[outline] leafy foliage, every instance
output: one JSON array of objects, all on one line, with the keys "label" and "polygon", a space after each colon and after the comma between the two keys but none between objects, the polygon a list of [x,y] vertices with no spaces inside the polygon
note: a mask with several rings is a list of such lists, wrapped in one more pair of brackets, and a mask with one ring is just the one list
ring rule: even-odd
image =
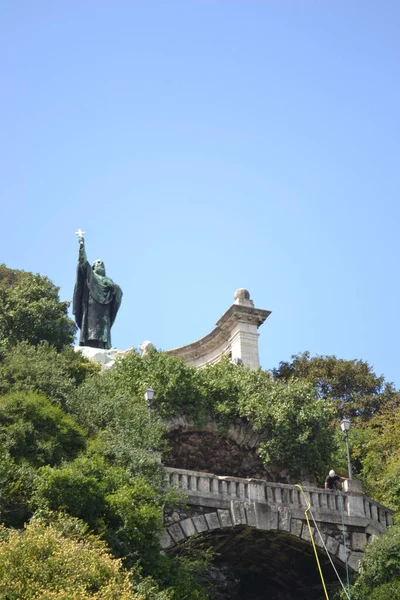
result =
[{"label": "leafy foliage", "polygon": [[[221,434],[231,424],[242,422],[250,423],[262,436],[260,455],[266,466],[277,473],[285,467],[294,477],[305,471],[320,475],[325,469],[335,448],[334,437],[330,424],[333,414],[331,404],[316,397],[312,384],[305,382],[274,382],[267,371],[254,371],[232,364],[227,360],[201,370],[188,366],[181,360],[153,350],[142,358],[134,351],[117,364],[116,368],[98,378],[90,378],[78,389],[68,405],[79,422],[93,432],[103,429],[103,434],[119,463],[137,470],[144,461],[143,449],[150,446],[160,451],[164,450],[162,439],[162,420],[184,415],[201,426],[210,417],[219,424]],[[157,393],[151,413],[151,427],[146,423],[147,415],[143,394],[148,385],[156,389]]]},{"label": "leafy foliage", "polygon": [[400,407],[384,411],[370,420],[364,427],[365,437],[365,442],[360,450],[362,470],[366,491],[379,501],[396,511],[400,511]]},{"label": "leafy foliage", "polygon": [[116,555],[121,557],[134,556],[136,561],[139,556],[148,574],[151,562],[157,559],[159,547],[158,535],[162,527],[163,498],[153,486],[142,477],[133,477],[124,469],[110,464],[105,458],[95,454],[80,457],[74,461],[56,468],[44,467],[38,473],[35,491],[31,502],[36,509],[68,512],[70,515],[83,519],[95,531],[104,535]]},{"label": "leafy foliage", "polygon": [[[133,349],[128,355],[118,362],[116,368],[106,373],[100,378],[88,381],[82,390],[78,390],[76,397],[71,403],[71,407],[89,424],[94,419],[96,428],[106,426],[110,418],[115,420],[116,414],[109,400],[109,393],[117,399],[118,414],[123,403],[129,401],[131,407],[144,406],[144,392],[148,386],[158,391],[154,406],[162,417],[169,417],[181,412],[197,419],[204,408],[203,403],[204,394],[200,382],[198,372],[195,368],[187,365],[180,359],[153,350],[142,357]],[[94,398],[99,399],[95,403]]]},{"label": "leafy foliage", "polygon": [[273,381],[268,373],[262,370],[254,371],[233,365],[227,361],[222,361],[216,365],[205,369],[199,372],[211,413],[217,418],[231,422],[238,418],[250,422],[254,429],[261,432],[262,436],[259,453],[265,465],[278,472],[285,468],[293,476],[297,476],[306,471],[316,475],[323,472],[335,448],[333,433],[330,426],[333,414],[332,408],[328,403],[316,398],[313,386],[305,381],[285,383]]},{"label": "leafy foliage", "polygon": [[16,392],[0,397],[0,449],[3,454],[7,454],[18,463],[26,462],[36,467],[48,464],[52,465],[60,463],[63,459],[68,460],[73,458],[85,445],[85,438],[83,430],[77,425],[73,419],[43,396],[32,393]]},{"label": "leafy foliage", "polygon": [[75,388],[83,382],[88,375],[98,372],[98,366],[84,358],[81,354],[76,352],[70,347],[66,346],[59,352],[47,342],[35,346],[23,341],[4,351],[0,367],[0,394],[5,394],[11,391],[28,391],[37,392],[65,406],[66,401],[74,392]]},{"label": "leafy foliage", "polygon": [[0,529],[0,597],[9,600],[69,600],[73,598],[77,600],[143,600],[145,596],[135,593],[128,572],[124,571],[120,561],[110,556],[104,543],[89,533],[87,529],[75,519],[54,519],[49,525],[42,519],[34,519],[23,531]]},{"label": "leafy foliage", "polygon": [[77,326],[68,317],[67,312],[69,303],[59,301],[59,289],[46,277],[26,272],[9,269],[4,265],[0,265],[0,337],[1,347],[6,348],[14,345],[21,341],[27,341],[31,344],[36,345],[46,341],[60,351],[64,345],[72,344]]},{"label": "leafy foliage", "polygon": [[317,356],[310,358],[310,352],[304,352],[303,354],[293,355],[291,362],[281,362],[278,368],[273,370],[273,375],[276,380],[287,381],[294,379],[306,380],[314,385],[320,398],[328,398],[336,403],[338,417],[349,416],[362,416],[367,418],[376,413],[382,406],[393,401],[396,394],[392,384],[386,383],[383,376],[377,377],[367,362],[360,360],[347,360],[339,359],[334,356]]},{"label": "leafy foliage", "polygon": [[17,464],[7,453],[3,453],[0,458],[0,522],[5,524],[8,527],[22,527],[31,515],[29,504],[32,493],[35,476],[35,470],[30,464]]},{"label": "leafy foliage", "polygon": [[393,526],[367,546],[365,553],[360,566],[360,573],[356,583],[352,586],[351,593],[351,599],[356,600],[396,600],[400,599],[400,526]]}]

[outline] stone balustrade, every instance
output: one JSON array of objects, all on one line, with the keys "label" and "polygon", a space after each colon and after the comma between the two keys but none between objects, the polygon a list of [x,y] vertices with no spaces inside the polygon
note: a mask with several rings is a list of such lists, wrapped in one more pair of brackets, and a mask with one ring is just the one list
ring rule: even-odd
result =
[{"label": "stone balustrade", "polygon": [[[237,501],[265,503],[271,505],[284,505],[292,511],[304,513],[307,503],[299,488],[294,485],[270,482],[262,480],[220,476],[212,474],[165,467],[168,483],[173,486],[178,487],[187,493],[190,504],[211,505],[220,505],[222,509],[227,502]],[[303,488],[306,495],[311,505],[311,510],[318,513],[320,519],[329,520],[329,516],[333,517],[335,521],[343,515],[347,519],[363,518],[374,522],[378,531],[382,532],[393,523],[391,511],[363,494],[350,492],[346,493],[308,486]]]}]

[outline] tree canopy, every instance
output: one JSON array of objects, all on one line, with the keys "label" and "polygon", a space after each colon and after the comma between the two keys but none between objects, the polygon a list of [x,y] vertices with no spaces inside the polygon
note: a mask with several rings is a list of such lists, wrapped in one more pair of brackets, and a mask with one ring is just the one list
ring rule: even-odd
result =
[{"label": "tree canopy", "polygon": [[4,265],[0,265],[0,349],[5,347],[12,346],[22,341],[26,341],[34,346],[45,341],[60,350],[63,346],[71,344],[74,338],[76,327],[73,321],[68,318],[68,302],[60,302],[59,295],[59,289],[46,277],[28,272],[10,269]]},{"label": "tree canopy", "polygon": [[393,385],[385,381],[384,377],[376,375],[369,364],[362,360],[349,360],[339,359],[334,356],[317,356],[311,357],[309,352],[293,355],[290,362],[284,361],[279,363],[279,367],[273,370],[273,375],[276,380],[288,382],[293,379],[305,380],[313,384],[319,396],[335,402],[337,412],[340,417],[347,416],[361,416],[368,418],[380,410],[382,406],[392,402],[397,395]]},{"label": "tree canopy", "polygon": [[44,395],[51,400],[64,406],[67,400],[88,375],[99,371],[98,365],[87,360],[79,352],[75,352],[70,346],[64,346],[60,352],[47,342],[34,346],[23,340],[14,346],[3,350],[0,362],[0,394],[19,391],[37,392]]},{"label": "tree canopy", "polygon": [[[141,438],[138,419],[145,408],[143,393],[148,385],[158,391],[153,406],[153,425],[149,440],[162,450],[162,435],[156,442],[154,435],[161,418],[166,419],[184,415],[201,425],[208,418],[214,419],[219,426],[221,435],[230,424],[244,422],[250,424],[261,435],[260,455],[265,465],[277,476],[282,469],[286,469],[294,478],[306,473],[319,477],[324,472],[335,450],[334,433],[330,425],[333,415],[331,404],[316,397],[313,386],[305,381],[285,383],[273,380],[267,371],[252,371],[224,360],[216,365],[199,370],[185,364],[182,360],[153,350],[142,358],[133,350],[113,370],[105,373],[99,378],[90,378],[79,387],[68,406],[80,423],[94,431],[104,428],[114,441],[115,451],[121,451],[122,440]],[[118,435],[111,436],[117,426]]]},{"label": "tree canopy", "polygon": [[374,539],[367,547],[360,566],[360,573],[358,579],[351,589],[351,599],[356,600],[400,600],[400,527],[397,525],[388,529],[385,534]]},{"label": "tree canopy", "polygon": [[120,560],[111,557],[104,543],[94,536],[77,520],[62,518],[54,518],[50,524],[42,519],[34,519],[22,531],[6,529],[0,526],[0,597],[9,600],[71,600],[115,600],[144,600],[144,595],[134,592],[134,587],[128,572],[123,569]]},{"label": "tree canopy", "polygon": [[75,457],[79,450],[85,447],[85,437],[84,432],[69,415],[65,414],[60,408],[52,404],[46,397],[31,393],[14,392],[4,396],[0,396],[0,447],[2,454],[11,456],[16,463],[25,462],[37,466],[58,464],[63,460],[69,460]]}]

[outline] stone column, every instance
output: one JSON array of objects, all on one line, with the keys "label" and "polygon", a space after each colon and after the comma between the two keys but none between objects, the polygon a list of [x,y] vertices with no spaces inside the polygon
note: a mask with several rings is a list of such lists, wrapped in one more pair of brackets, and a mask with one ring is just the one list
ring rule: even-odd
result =
[{"label": "stone column", "polygon": [[231,352],[232,360],[238,359],[243,362],[244,365],[252,369],[256,369],[260,366],[258,346],[258,339],[259,335],[257,326],[258,325],[244,322],[238,322],[231,333]]},{"label": "stone column", "polygon": [[234,295],[234,302],[230,308],[221,318],[217,323],[217,327],[226,332],[228,339],[227,346],[230,350],[232,360],[240,363],[252,369],[258,369],[260,365],[258,346],[258,340],[259,336],[258,329],[271,312],[255,308],[248,291],[243,288],[239,288]]},{"label": "stone column", "polygon": [[353,479],[349,479],[344,481],[343,490],[346,494],[345,499],[345,504],[346,512],[349,517],[353,517],[357,516],[361,517],[365,517],[364,496],[362,486],[362,482],[358,480]]}]

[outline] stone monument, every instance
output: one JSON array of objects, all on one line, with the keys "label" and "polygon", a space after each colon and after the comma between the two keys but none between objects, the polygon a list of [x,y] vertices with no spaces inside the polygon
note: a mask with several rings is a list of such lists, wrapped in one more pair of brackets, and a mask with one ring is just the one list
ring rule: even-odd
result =
[{"label": "stone monument", "polygon": [[100,349],[111,349],[111,329],[122,301],[122,289],[106,276],[105,267],[103,261],[97,259],[91,266],[87,260],[84,241],[84,232],[80,229],[76,232],[79,242],[79,252],[76,281],[73,302],[73,313],[80,332],[79,346],[83,346]]}]

